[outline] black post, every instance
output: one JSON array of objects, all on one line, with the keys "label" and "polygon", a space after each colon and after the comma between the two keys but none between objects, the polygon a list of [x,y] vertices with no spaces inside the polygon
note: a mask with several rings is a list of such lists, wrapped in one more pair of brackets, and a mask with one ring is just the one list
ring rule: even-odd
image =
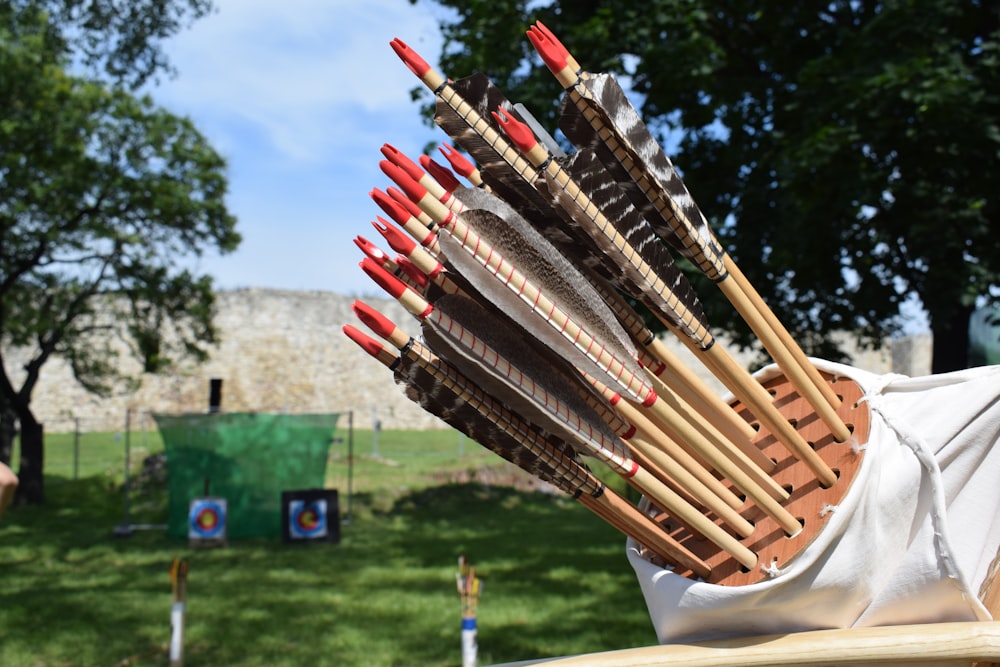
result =
[{"label": "black post", "polygon": [[348,416],[348,477],[347,504],[346,523],[350,523],[352,514],[352,492],[353,470],[354,447],[353,446],[353,411],[349,411]]},{"label": "black post", "polygon": [[131,408],[126,408],[124,439],[124,473],[123,490],[124,500],[123,504],[124,508],[124,513],[123,522],[114,528],[114,534],[119,537],[131,537],[133,530],[130,517],[130,467],[131,463],[130,440],[131,418]]},{"label": "black post", "polygon": [[74,451],[73,474],[74,481],[78,480],[79,470],[79,456],[80,434],[80,418],[76,417],[74,420]]},{"label": "black post", "polygon": [[131,418],[131,409],[127,407],[126,414],[124,440],[125,461],[124,472],[124,525],[131,526],[130,515],[130,481],[131,451],[130,440]]},{"label": "black post", "polygon": [[222,384],[223,380],[220,378],[210,378],[210,384],[209,407],[209,413],[214,414],[220,412],[221,408],[222,392]]}]

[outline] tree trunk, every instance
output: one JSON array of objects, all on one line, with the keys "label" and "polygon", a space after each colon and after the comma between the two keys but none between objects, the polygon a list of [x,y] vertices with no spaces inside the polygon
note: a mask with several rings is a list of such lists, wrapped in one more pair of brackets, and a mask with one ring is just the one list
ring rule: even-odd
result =
[{"label": "tree trunk", "polygon": [[932,350],[932,373],[937,374],[968,368],[969,362],[969,321],[974,308],[970,306],[959,305],[953,309],[947,318],[932,318],[933,345]]},{"label": "tree trunk", "polygon": [[16,416],[11,412],[4,410],[0,410],[0,461],[9,466],[12,460],[13,452],[13,444],[17,432],[16,421]]},{"label": "tree trunk", "polygon": [[18,472],[19,482],[16,498],[16,502],[20,504],[40,504],[44,502],[43,466],[43,425],[33,419],[27,420],[21,419],[21,436],[20,463]]}]

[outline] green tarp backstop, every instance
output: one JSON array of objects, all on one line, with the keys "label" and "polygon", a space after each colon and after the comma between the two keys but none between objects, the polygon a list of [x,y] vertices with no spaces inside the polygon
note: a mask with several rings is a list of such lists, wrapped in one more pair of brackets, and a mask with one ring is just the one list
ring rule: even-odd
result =
[{"label": "green tarp backstop", "polygon": [[188,513],[191,499],[207,495],[226,498],[228,509],[228,538],[281,536],[281,491],[324,487],[327,458],[339,414],[296,415],[260,413],[217,413],[212,414],[153,415],[164,442],[167,460],[169,498],[168,535],[181,538],[188,537]]}]

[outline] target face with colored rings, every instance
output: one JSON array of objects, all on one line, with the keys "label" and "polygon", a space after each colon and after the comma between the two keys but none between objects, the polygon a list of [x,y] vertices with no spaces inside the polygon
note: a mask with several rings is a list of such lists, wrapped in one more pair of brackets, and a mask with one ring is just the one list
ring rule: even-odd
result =
[{"label": "target face with colored rings", "polygon": [[197,499],[192,501],[189,516],[189,537],[208,539],[221,538],[225,536],[226,522],[226,501],[222,499]]},{"label": "target face with colored rings", "polygon": [[294,500],[289,501],[289,532],[292,538],[319,538],[327,536],[327,502],[324,498],[310,501]]}]

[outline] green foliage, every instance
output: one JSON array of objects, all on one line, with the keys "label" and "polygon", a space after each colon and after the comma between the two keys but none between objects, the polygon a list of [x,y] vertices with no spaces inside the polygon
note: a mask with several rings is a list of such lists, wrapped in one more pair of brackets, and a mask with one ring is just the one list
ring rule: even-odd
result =
[{"label": "green foliage", "polygon": [[131,91],[167,66],[158,45],[190,18],[198,18],[212,7],[210,0],[147,0],[143,2],[52,0],[0,0],[0,7],[0,165],[0,342],[28,349],[30,356],[21,378],[5,362],[0,369],[0,406],[6,439],[14,419],[37,436],[23,440],[20,496],[32,502],[42,501],[42,437],[30,409],[31,394],[44,364],[56,353],[68,360],[78,381],[91,392],[106,394],[115,388],[128,389],[136,379],[117,376],[119,354],[134,354],[145,372],[163,371],[179,356],[204,358],[216,335],[213,325],[214,301],[211,279],[194,273],[184,265],[208,249],[227,254],[241,242],[226,206],[225,162],[188,119],[176,116]]},{"label": "green foliage", "polygon": [[[831,354],[830,331],[849,329],[871,345],[900,328],[899,305],[912,295],[922,299],[935,333],[935,353],[966,346],[967,331],[961,325],[976,298],[1000,287],[1000,247],[996,233],[995,175],[1000,165],[1000,68],[998,62],[1000,11],[994,3],[947,0],[753,3],[742,0],[592,0],[568,2],[434,0],[456,12],[442,27],[446,42],[439,62],[445,76],[463,77],[477,70],[487,73],[513,101],[521,102],[555,128],[560,89],[525,40],[524,31],[536,20],[544,21],[589,72],[613,71],[630,84],[644,118],[676,150],[672,158],[725,246],[782,319],[814,353]],[[712,322],[748,338],[716,291],[704,284],[698,286]]]},{"label": "green foliage", "polygon": [[[0,83],[0,99],[6,111],[0,130],[0,140],[7,149],[0,158],[0,221],[4,239],[0,296],[5,313],[4,330],[12,344],[30,344],[42,335],[45,355],[58,350],[70,359],[84,384],[96,390],[110,365],[102,361],[112,349],[107,333],[118,320],[129,322],[137,350],[151,371],[162,365],[162,335],[166,322],[185,323],[177,332],[183,345],[196,350],[195,341],[212,342],[210,281],[175,266],[180,259],[213,246],[224,252],[234,249],[240,240],[223,200],[225,192],[224,161],[187,120],[155,107],[151,100],[67,75],[56,61],[34,70],[28,66],[36,56],[26,44],[21,58],[16,52],[4,54],[24,68],[24,78],[13,76]],[[100,355],[80,342],[97,334],[103,342]],[[112,309],[111,318],[100,319],[96,306]],[[97,301],[99,294],[123,297]]]},{"label": "green foliage", "polygon": [[[357,459],[353,521],[342,526],[340,545],[287,545],[277,540],[234,540],[226,548],[194,549],[157,531],[138,531],[126,539],[112,535],[122,515],[121,479],[98,474],[80,480],[50,479],[50,507],[15,507],[0,520],[0,561],[4,562],[4,604],[0,606],[0,664],[7,666],[164,665],[170,632],[170,561],[177,556],[190,562],[185,639],[185,664],[240,665],[277,667],[307,665],[459,665],[461,605],[454,586],[458,555],[466,554],[485,583],[478,613],[479,664],[615,649],[656,643],[642,597],[624,553],[624,538],[567,497],[470,482],[448,482],[449,477],[477,471],[510,476],[510,466],[469,441],[458,441],[455,431],[382,431],[377,442],[382,458],[371,457],[371,431],[355,431],[354,446]],[[333,446],[328,484],[339,489],[342,513],[346,502],[346,441]],[[155,510],[132,515],[137,522],[162,523],[166,517],[163,485],[134,492],[133,499],[156,496]],[[133,444],[147,440],[144,434],[132,433]],[[150,451],[157,449],[156,437],[148,437]]]},{"label": "green foliage", "polygon": [[213,10],[213,0],[1,0],[0,14],[45,14],[49,19],[48,34],[61,51],[74,54],[77,63],[85,67],[91,77],[105,79],[132,90],[170,68],[160,45],[163,41]]}]

